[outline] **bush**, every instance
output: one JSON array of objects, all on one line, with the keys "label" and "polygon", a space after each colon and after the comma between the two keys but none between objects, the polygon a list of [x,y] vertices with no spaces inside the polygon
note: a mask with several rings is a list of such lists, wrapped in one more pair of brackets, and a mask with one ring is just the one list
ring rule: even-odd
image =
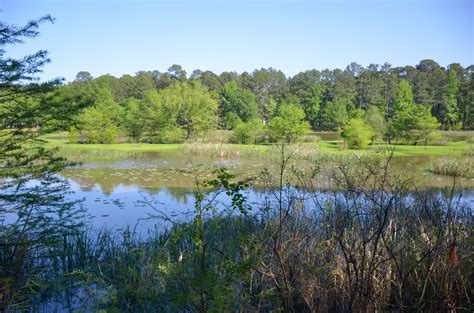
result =
[{"label": "bush", "polygon": [[186,131],[178,127],[168,127],[170,128],[163,129],[158,135],[158,139],[159,143],[165,144],[176,143],[182,143],[186,140],[187,133]]},{"label": "bush", "polygon": [[440,131],[431,131],[427,136],[426,140],[428,144],[433,145],[445,145],[448,143],[448,139],[442,135]]},{"label": "bush", "polygon": [[85,142],[91,144],[97,144],[101,143],[101,134],[96,130],[84,130],[82,133],[85,139]]},{"label": "bush", "polygon": [[112,125],[106,127],[100,137],[100,143],[106,144],[110,144],[117,143],[118,136],[118,132],[116,127]]},{"label": "bush", "polygon": [[261,124],[259,120],[253,120],[248,122],[244,123],[243,122],[237,125],[234,130],[230,141],[233,143],[245,144],[249,144],[256,143],[256,139],[260,132],[261,128]]},{"label": "bush", "polygon": [[299,106],[291,104],[285,104],[279,107],[277,116],[271,119],[268,125],[268,134],[271,141],[285,140],[288,143],[303,135],[309,131],[309,124],[304,120],[305,114],[303,110]]},{"label": "bush", "polygon": [[239,123],[235,128],[232,135],[231,140],[232,143],[247,144],[251,143],[252,137],[252,126],[248,123]]},{"label": "bush", "polygon": [[372,136],[372,131],[370,127],[366,125],[362,119],[358,118],[354,118],[349,121],[346,126],[344,126],[342,131],[341,136],[347,144],[349,148],[362,149],[367,147]]},{"label": "bush", "polygon": [[109,125],[102,130],[96,129],[83,130],[79,133],[75,128],[72,128],[69,134],[69,141],[72,143],[82,142],[90,144],[112,144],[117,143],[119,134],[117,127],[113,125]]},{"label": "bush", "polygon": [[78,131],[75,127],[71,127],[69,133],[68,132],[68,137],[69,143],[78,143],[80,138],[80,135]]}]

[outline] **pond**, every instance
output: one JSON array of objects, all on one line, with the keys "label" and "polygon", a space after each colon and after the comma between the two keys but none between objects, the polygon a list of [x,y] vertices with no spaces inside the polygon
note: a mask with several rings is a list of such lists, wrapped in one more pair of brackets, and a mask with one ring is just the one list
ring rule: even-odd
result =
[{"label": "pond", "polygon": [[[196,181],[203,181],[212,177],[215,169],[226,167],[230,172],[242,177],[258,177],[264,168],[275,169],[277,163],[271,159],[257,158],[228,158],[190,157],[175,153],[147,153],[130,160],[100,161],[86,162],[81,165],[64,170],[61,175],[70,182],[73,192],[72,199],[84,199],[83,205],[86,209],[91,222],[96,227],[104,227],[108,229],[121,230],[128,226],[135,227],[141,231],[147,231],[163,223],[160,219],[149,217],[164,214],[174,219],[186,218],[186,213],[193,210],[194,200],[194,192],[197,187]],[[396,157],[393,162],[394,168],[398,171],[411,175],[417,180],[419,185],[427,189],[439,190],[452,184],[452,178],[446,176],[434,175],[424,170],[431,159],[426,157]],[[259,203],[263,195],[259,189],[261,181],[257,178],[253,188],[246,191],[250,203]],[[474,190],[474,183],[472,179],[461,181],[462,185],[465,189],[464,196],[467,201],[472,201]]]}]

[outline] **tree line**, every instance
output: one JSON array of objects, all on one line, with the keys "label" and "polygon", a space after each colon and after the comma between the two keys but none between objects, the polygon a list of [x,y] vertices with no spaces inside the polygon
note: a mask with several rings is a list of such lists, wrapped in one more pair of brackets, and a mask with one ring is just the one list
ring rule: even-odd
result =
[{"label": "tree line", "polygon": [[[71,140],[94,143],[114,143],[120,133],[133,140],[154,143],[179,143],[193,136],[216,128],[234,130],[232,141],[242,143],[277,140],[284,138],[289,141],[309,130],[341,130],[352,146],[363,146],[374,140],[396,140],[414,144],[429,141],[433,130],[470,129],[474,128],[473,91],[474,65],[464,68],[458,63],[451,64],[445,68],[432,60],[422,60],[417,66],[392,67],[387,63],[381,65],[371,64],[367,68],[353,62],[343,70],[307,70],[288,78],[283,72],[272,68],[255,70],[251,73],[224,72],[218,75],[210,71],[194,70],[190,76],[180,65],[172,65],[166,72],[152,71],[139,71],[135,76],[125,75],[119,78],[106,74],[94,79],[89,72],[79,72],[74,81],[38,99],[25,99],[31,106],[55,108],[48,122],[39,126],[50,129],[71,131]],[[9,120],[3,120],[4,125],[8,126]]]}]

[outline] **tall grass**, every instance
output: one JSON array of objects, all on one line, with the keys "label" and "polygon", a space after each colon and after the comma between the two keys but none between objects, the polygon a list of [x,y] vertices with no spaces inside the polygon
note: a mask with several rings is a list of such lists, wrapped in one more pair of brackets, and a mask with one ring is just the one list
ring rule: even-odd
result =
[{"label": "tall grass", "polygon": [[443,158],[437,159],[431,162],[428,169],[430,172],[435,174],[455,177],[474,178],[474,163],[472,158],[466,157],[458,157],[456,158]]}]

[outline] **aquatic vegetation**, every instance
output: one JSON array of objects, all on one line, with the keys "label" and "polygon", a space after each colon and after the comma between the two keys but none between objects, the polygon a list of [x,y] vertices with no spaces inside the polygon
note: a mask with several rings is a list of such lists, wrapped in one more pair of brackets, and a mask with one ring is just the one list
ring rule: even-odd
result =
[{"label": "aquatic vegetation", "polygon": [[432,173],[442,175],[457,177],[472,178],[474,177],[474,162],[472,158],[466,157],[458,157],[456,158],[443,158],[437,159],[431,162],[428,169]]}]

